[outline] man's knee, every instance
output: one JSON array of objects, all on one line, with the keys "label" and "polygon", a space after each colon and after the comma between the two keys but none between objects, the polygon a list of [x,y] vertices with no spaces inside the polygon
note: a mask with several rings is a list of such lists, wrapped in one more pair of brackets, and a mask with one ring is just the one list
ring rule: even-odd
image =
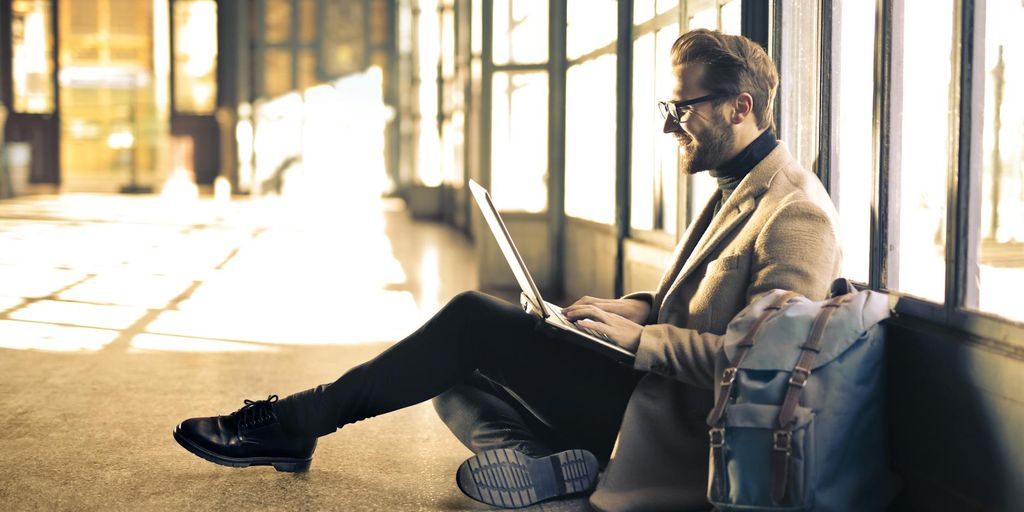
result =
[{"label": "man's knee", "polygon": [[458,310],[460,311],[477,309],[486,302],[488,296],[478,291],[474,290],[470,290],[459,293],[448,302],[446,309]]}]

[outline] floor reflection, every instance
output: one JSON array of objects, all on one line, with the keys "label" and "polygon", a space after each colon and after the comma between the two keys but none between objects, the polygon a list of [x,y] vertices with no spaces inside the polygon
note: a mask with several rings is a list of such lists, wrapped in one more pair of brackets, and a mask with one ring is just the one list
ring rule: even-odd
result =
[{"label": "floor reflection", "polygon": [[[440,267],[450,261],[449,249],[471,254],[468,242],[456,240],[453,247],[445,247],[453,234],[437,226],[420,225],[413,231],[401,232],[413,223],[395,200],[348,202],[353,211],[343,211],[345,204],[333,203],[327,210],[279,197],[226,202],[200,198],[184,210],[160,198],[82,194],[0,201],[0,348],[64,352],[97,350],[222,352],[264,350],[276,345],[347,345],[395,341],[413,331],[451,295],[476,285],[472,270],[459,279],[442,282]],[[393,237],[402,237],[403,251],[415,240],[415,253],[396,254]]]}]

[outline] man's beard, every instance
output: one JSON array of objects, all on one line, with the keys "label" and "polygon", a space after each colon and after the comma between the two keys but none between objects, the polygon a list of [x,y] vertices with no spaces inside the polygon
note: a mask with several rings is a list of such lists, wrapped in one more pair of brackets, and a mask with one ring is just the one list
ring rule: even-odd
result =
[{"label": "man's beard", "polygon": [[695,174],[705,170],[715,169],[726,162],[735,141],[735,135],[727,123],[716,119],[700,136],[700,141],[691,136],[691,142],[687,146],[684,151],[680,151],[680,169],[687,174]]}]

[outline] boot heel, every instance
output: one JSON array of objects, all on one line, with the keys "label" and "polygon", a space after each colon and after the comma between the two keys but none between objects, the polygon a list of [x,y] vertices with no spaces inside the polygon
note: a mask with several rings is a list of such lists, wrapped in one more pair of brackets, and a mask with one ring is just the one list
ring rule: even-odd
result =
[{"label": "boot heel", "polygon": [[282,462],[277,462],[271,464],[277,471],[284,472],[305,472],[310,468],[311,460],[304,460],[306,461],[292,462],[288,463]]}]

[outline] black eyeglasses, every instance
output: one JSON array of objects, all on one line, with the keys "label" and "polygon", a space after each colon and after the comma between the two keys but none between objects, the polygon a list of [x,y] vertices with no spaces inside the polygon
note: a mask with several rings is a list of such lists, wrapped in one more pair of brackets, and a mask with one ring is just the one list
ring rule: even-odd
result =
[{"label": "black eyeglasses", "polygon": [[703,96],[689,100],[681,101],[658,101],[659,109],[663,117],[667,119],[671,116],[676,124],[686,122],[693,110],[691,106],[701,103],[715,100],[731,96],[730,94],[720,93]]}]

